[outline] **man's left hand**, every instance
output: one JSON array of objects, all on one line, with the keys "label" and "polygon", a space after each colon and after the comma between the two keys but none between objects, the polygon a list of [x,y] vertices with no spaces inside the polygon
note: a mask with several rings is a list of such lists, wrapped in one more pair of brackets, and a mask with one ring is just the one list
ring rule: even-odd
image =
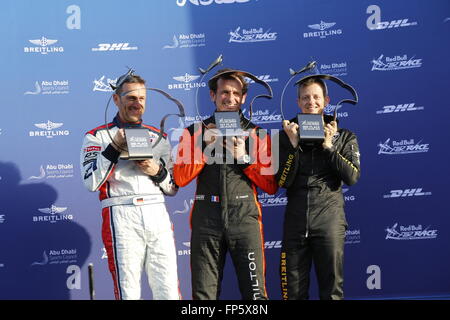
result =
[{"label": "man's left hand", "polygon": [[336,134],[337,130],[337,122],[335,121],[331,121],[331,122],[326,124],[324,127],[324,132],[325,136],[323,144],[322,143],[323,148],[328,149],[332,148],[333,147],[332,140],[333,136]]},{"label": "man's left hand", "polygon": [[150,176],[156,176],[160,169],[160,164],[159,164],[153,159],[147,159],[145,160],[135,160],[135,162],[137,165],[142,171],[144,173]]},{"label": "man's left hand", "polygon": [[245,139],[242,137],[237,137],[233,136],[230,140],[228,137],[225,141],[227,150],[232,154],[235,159],[240,159],[246,155],[245,143]]}]

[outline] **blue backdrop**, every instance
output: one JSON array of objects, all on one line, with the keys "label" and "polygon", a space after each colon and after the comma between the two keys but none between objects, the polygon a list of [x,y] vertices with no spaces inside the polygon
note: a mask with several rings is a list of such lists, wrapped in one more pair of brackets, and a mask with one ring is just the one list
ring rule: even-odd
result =
[{"label": "blue backdrop", "polygon": [[[175,151],[181,129],[196,120],[195,93],[199,87],[200,116],[212,113],[206,82],[196,68],[206,66],[221,53],[224,57],[223,66],[246,70],[271,84],[275,95],[273,100],[257,99],[253,112],[253,121],[266,129],[279,129],[282,118],[280,110],[281,91],[289,77],[289,68],[299,69],[311,60],[316,60],[320,72],[338,76],[359,91],[358,106],[345,105],[338,110],[341,125],[357,133],[361,151],[362,177],[357,185],[344,188],[348,223],[345,259],[345,291],[347,299],[371,299],[399,297],[437,297],[450,295],[450,257],[448,249],[450,238],[450,213],[445,203],[449,173],[448,128],[449,104],[446,98],[450,87],[450,2],[446,0],[349,1],[311,0],[214,0],[95,1],[5,0],[0,13],[2,92],[0,126],[0,299],[89,299],[87,265],[94,263],[97,299],[113,299],[113,289],[100,234],[101,220],[98,194],[85,191],[80,177],[79,154],[84,132],[104,123],[104,110],[111,93],[107,84],[132,67],[148,81],[149,86],[165,90],[185,104],[187,116],[182,122],[172,116],[167,123],[169,138]],[[271,299],[280,299],[278,264],[282,238],[281,229],[286,198],[281,189],[274,197],[261,192],[267,264],[267,287]],[[189,213],[195,187],[193,182],[166,201],[175,229],[180,287],[184,299],[191,299],[189,256]],[[176,113],[176,106],[154,93],[150,93],[145,121],[156,126],[168,111]],[[240,299],[233,269],[228,260],[221,299]],[[284,99],[284,114],[288,119],[296,113],[294,86],[289,86]],[[349,95],[330,83],[332,105]],[[260,86],[250,85],[250,97],[265,91]],[[144,285],[144,298],[151,298],[151,291]],[[107,116],[110,121],[116,110],[111,105]]]}]

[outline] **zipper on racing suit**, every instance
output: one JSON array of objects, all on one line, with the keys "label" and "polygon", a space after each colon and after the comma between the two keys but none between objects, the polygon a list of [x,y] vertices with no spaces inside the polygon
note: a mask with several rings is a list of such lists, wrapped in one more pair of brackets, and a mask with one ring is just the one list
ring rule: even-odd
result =
[{"label": "zipper on racing suit", "polygon": [[224,164],[218,164],[219,168],[219,191],[220,189],[219,195],[219,199],[221,207],[221,214],[222,218],[223,228],[224,231],[228,229],[228,205],[227,200],[228,202],[227,193],[227,164],[223,163]]},{"label": "zipper on racing suit", "polygon": [[[310,207],[309,202],[310,204],[310,196],[309,183],[308,178],[307,183],[307,191],[306,216],[306,223],[305,238],[308,238],[309,232],[309,223]],[[314,160],[314,149],[315,151],[314,147],[311,151],[311,165],[312,163],[311,170],[311,177],[314,173],[314,168],[313,164]]]}]

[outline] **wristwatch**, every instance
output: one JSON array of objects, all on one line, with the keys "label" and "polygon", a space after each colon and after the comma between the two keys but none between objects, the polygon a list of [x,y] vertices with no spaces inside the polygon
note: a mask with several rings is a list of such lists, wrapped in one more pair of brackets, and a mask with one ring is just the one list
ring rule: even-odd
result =
[{"label": "wristwatch", "polygon": [[248,154],[247,154],[243,155],[243,156],[239,158],[238,162],[240,163],[249,164],[250,162],[250,158]]}]

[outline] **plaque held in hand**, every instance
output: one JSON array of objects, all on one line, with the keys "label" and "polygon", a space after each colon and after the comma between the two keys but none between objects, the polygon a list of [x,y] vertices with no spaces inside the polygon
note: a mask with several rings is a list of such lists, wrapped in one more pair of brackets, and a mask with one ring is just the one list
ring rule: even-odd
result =
[{"label": "plaque held in hand", "polygon": [[128,151],[122,151],[120,158],[127,160],[143,160],[153,158],[153,152],[152,145],[149,134],[148,129],[144,128],[124,128]]},{"label": "plaque held in hand", "polygon": [[324,138],[323,116],[320,114],[312,114],[298,113],[298,120],[299,130],[298,130],[300,141],[301,143],[314,144],[323,143]]},{"label": "plaque held in hand", "polygon": [[239,113],[234,111],[228,112],[215,112],[214,117],[215,115],[215,120],[216,128],[218,129],[218,133],[222,136],[244,136],[249,134],[241,128],[240,117]]}]

